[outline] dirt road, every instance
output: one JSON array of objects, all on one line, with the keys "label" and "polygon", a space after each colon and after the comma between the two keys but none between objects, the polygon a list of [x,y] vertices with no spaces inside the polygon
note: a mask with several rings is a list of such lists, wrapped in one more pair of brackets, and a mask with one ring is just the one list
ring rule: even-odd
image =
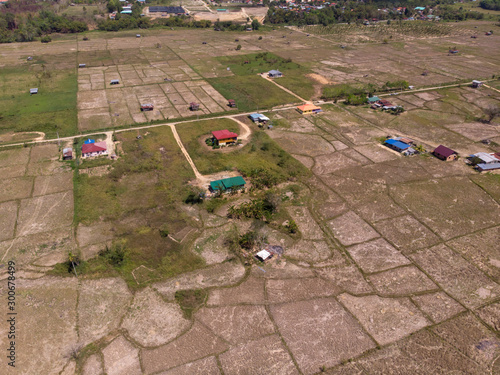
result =
[{"label": "dirt road", "polygon": [[265,79],[272,83],[284,91],[294,96],[303,102],[310,102],[299,96],[290,90],[282,86],[277,83],[272,79],[270,79],[267,75],[267,73],[263,73],[259,75]]}]

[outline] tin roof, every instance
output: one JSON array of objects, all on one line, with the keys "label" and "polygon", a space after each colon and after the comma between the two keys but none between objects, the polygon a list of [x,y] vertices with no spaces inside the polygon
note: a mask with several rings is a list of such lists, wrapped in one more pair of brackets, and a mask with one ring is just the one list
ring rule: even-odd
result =
[{"label": "tin roof", "polygon": [[446,158],[454,154],[457,154],[457,152],[442,145],[440,145],[434,150],[434,154],[438,154]]},{"label": "tin roof", "polygon": [[397,147],[398,149],[405,150],[410,147],[409,145],[400,141],[393,139],[389,139],[384,142],[386,144],[388,144]]},{"label": "tin roof", "polygon": [[237,187],[244,186],[246,183],[244,179],[240,176],[236,176],[236,177],[227,178],[225,179],[217,180],[210,182],[210,186],[213,191],[218,190],[224,190],[229,189],[233,187]]},{"label": "tin roof", "polygon": [[226,139],[231,138],[236,138],[238,135],[236,133],[228,131],[227,129],[223,129],[225,130],[212,131],[212,135],[218,140]]},{"label": "tin roof", "polygon": [[272,75],[274,75],[283,74],[278,70],[270,70],[268,73]]},{"label": "tin roof", "polygon": [[498,161],[498,159],[494,156],[490,154],[483,152],[481,152],[474,154],[474,158],[475,157],[479,159],[485,163],[493,163]]},{"label": "tin roof", "polygon": [[94,152],[107,151],[106,142],[98,142],[96,143],[86,144],[82,145],[82,154],[90,153]]},{"label": "tin roof", "polygon": [[298,106],[297,108],[302,111],[309,111],[320,110],[321,108],[313,104],[304,104],[306,105]]},{"label": "tin roof", "polygon": [[259,251],[256,255],[258,257],[263,260],[265,260],[271,256],[271,252],[270,254],[267,250],[263,250]]}]

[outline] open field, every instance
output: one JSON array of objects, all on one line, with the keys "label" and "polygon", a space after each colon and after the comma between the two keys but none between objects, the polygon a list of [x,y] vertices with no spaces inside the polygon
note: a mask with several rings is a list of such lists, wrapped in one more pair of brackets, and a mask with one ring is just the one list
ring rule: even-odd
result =
[{"label": "open field", "polygon": [[[406,93],[388,97],[407,110],[399,116],[343,103],[323,105],[320,115],[302,116],[293,108],[268,111],[274,129],[259,128],[242,116],[199,120],[140,129],[126,129],[133,124],[188,116],[184,109],[193,96],[203,104],[199,114],[226,113],[225,98],[236,99],[241,111],[292,103],[297,99],[253,73],[274,65],[240,64],[264,51],[289,61],[278,67],[286,76],[276,82],[307,98],[327,81],[346,83],[406,79],[418,86],[498,75],[498,34],[472,42],[467,33],[478,24],[478,32],[494,26],[488,22],[430,25],[438,31],[383,43],[359,40],[342,50],[333,36],[314,36],[287,29],[247,33],[215,32],[211,30],[147,30],[112,33],[88,32],[89,41],[61,38],[47,45],[19,44],[1,46],[0,62],[4,103],[25,95],[24,88],[46,66],[53,78],[43,81],[48,99],[32,96],[44,114],[73,109],[74,122],[51,122],[44,128],[24,121],[28,106],[16,113],[10,103],[1,112],[9,124],[0,130],[5,142],[36,137],[40,134],[14,134],[18,130],[66,134],[115,127],[108,135],[117,141],[117,159],[60,162],[61,148],[71,144],[78,150],[86,136],[51,144],[0,150],[0,269],[11,260],[16,261],[18,329],[16,370],[9,368],[3,355],[0,366],[8,374],[166,374],[283,374],[500,374],[500,258],[498,248],[500,225],[500,193],[498,173],[478,173],[463,162],[468,154],[478,152],[500,152],[500,123],[481,121],[485,107],[500,104],[500,93],[487,88],[458,87]],[[249,190],[200,202],[195,169],[205,176],[244,175]],[[387,135],[408,136],[431,152],[439,143],[455,149],[461,157],[448,163],[426,154],[406,158],[380,144]],[[224,128],[245,135],[243,145],[212,150],[203,143],[211,131]],[[283,254],[263,263],[250,257],[266,243],[283,247]],[[293,81],[297,72],[317,73],[315,85],[296,90],[309,78]],[[155,112],[140,113],[136,107],[143,101],[155,101]],[[451,57],[442,51],[461,41],[464,53]],[[8,298],[6,272],[0,278],[0,299]],[[0,346],[8,348],[6,325],[1,325]],[[120,78],[118,87],[108,87],[109,79]],[[89,64],[75,74],[76,62]],[[35,55],[33,66],[26,61],[27,55]],[[424,68],[431,72],[427,78],[419,75]],[[235,51],[235,37],[243,50]]]}]

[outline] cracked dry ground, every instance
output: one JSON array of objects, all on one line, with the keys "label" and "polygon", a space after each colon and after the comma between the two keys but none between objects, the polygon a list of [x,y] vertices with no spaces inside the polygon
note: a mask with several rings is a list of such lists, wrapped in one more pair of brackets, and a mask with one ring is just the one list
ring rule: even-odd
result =
[{"label": "cracked dry ground", "polygon": [[[291,112],[285,114],[292,127],[287,130],[276,130],[271,134],[277,142],[310,167],[314,173],[286,209],[299,226],[302,238],[294,240],[282,233],[268,229],[268,238],[274,243],[282,243],[287,250],[283,259],[248,269],[230,257],[219,237],[229,228],[224,206],[213,215],[190,208],[188,212],[208,223],[193,247],[207,262],[206,268],[156,283],[132,295],[123,280],[115,278],[93,280],[44,276],[43,272],[53,261],[44,254],[25,253],[27,267],[18,283],[18,300],[23,312],[19,322],[21,356],[37,360],[21,359],[17,374],[163,374],[284,374],[500,374],[500,218],[498,186],[459,162],[447,164],[432,158],[404,158],[376,145],[372,138],[387,133],[347,113],[326,113],[307,121]],[[175,291],[202,288],[209,292],[205,304],[188,319],[174,300]],[[87,344],[87,354],[80,368],[71,355],[71,349]],[[460,135],[464,147],[472,146],[474,141]],[[3,254],[12,237],[7,237],[0,243]],[[20,241],[28,241],[30,233],[16,234]],[[0,331],[1,346],[5,347],[5,331]],[[15,196],[12,201],[21,200],[21,214],[24,198]],[[46,260],[36,267],[37,258]],[[8,211],[8,201],[0,207]],[[343,130],[338,123],[349,124]]]}]

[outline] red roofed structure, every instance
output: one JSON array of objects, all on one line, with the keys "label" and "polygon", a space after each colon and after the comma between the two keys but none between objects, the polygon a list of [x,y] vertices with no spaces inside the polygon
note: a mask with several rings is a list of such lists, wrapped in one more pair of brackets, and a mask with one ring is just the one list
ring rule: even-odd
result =
[{"label": "red roofed structure", "polygon": [[238,135],[235,133],[231,132],[226,129],[222,130],[214,131],[212,131],[213,139],[214,143],[218,145],[224,145],[232,143],[236,143]]},{"label": "red roofed structure", "polygon": [[99,142],[87,144],[82,145],[82,157],[89,157],[103,155],[108,155],[106,143],[107,142],[103,141]]}]

